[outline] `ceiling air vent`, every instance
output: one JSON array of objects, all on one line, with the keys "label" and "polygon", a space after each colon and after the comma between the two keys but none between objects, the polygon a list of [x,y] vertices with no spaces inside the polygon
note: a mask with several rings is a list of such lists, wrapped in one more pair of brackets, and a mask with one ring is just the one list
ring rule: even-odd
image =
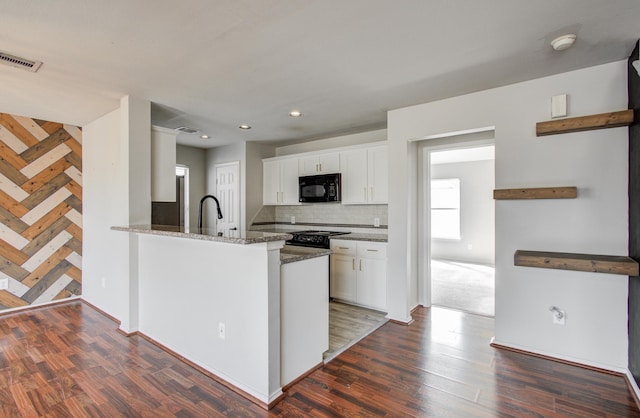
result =
[{"label": "ceiling air vent", "polygon": [[0,51],[0,63],[19,68],[23,69],[28,71],[35,72],[39,69],[42,64],[42,61],[36,61],[30,60],[12,55]]},{"label": "ceiling air vent", "polygon": [[175,129],[176,131],[185,133],[190,134],[194,134],[199,132],[200,131],[196,129],[183,126],[182,126]]}]

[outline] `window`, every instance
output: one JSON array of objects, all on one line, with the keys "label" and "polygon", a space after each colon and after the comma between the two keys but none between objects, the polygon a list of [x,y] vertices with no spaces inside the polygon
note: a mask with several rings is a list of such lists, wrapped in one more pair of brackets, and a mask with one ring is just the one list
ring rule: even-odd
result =
[{"label": "window", "polygon": [[439,179],[431,181],[431,238],[452,239],[461,240],[460,233],[460,179],[455,178],[449,179]]}]

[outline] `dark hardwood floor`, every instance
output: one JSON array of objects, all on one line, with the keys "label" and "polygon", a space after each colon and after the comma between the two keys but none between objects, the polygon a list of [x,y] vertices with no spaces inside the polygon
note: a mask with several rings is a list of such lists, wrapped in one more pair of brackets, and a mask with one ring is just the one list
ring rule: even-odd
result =
[{"label": "dark hardwood floor", "polygon": [[166,417],[200,417],[323,416],[327,417],[414,416],[480,417],[505,416],[591,416],[640,417],[640,412],[622,377],[602,373],[490,347],[489,340],[493,333],[493,319],[442,309],[418,309],[414,314],[415,322],[409,326],[388,323],[333,360],[289,389],[284,399],[268,412],[169,355],[140,337],[126,337],[118,333],[113,322],[80,301],[0,317],[0,417]]}]

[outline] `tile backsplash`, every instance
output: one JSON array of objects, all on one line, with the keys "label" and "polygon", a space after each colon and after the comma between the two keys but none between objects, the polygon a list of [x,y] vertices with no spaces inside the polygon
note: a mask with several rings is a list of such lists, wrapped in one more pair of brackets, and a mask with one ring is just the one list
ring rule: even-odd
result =
[{"label": "tile backsplash", "polygon": [[333,203],[319,203],[317,204],[311,204],[288,206],[264,206],[255,218],[254,223],[270,222],[285,223],[290,223],[292,215],[295,217],[296,224],[301,223],[314,223],[338,225],[355,225],[363,227],[373,227],[375,218],[379,218],[381,227],[386,228],[388,221],[388,212],[387,205],[345,205]]}]

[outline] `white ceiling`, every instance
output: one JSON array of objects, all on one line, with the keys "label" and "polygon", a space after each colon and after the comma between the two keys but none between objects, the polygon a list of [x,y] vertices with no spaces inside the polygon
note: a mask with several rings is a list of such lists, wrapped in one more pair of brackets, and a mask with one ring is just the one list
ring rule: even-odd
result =
[{"label": "white ceiling", "polygon": [[[0,65],[0,111],[83,125],[118,107],[120,97],[127,94],[152,100],[152,123],[169,128],[185,125],[211,135],[211,140],[180,134],[179,142],[202,147],[212,147],[244,140],[280,142],[312,139],[385,127],[388,110],[627,58],[640,35],[640,1],[636,0],[315,0],[107,0],[5,1],[0,2],[0,51],[45,62],[36,74]],[[574,48],[555,53],[548,44],[555,36],[569,32],[579,35]],[[303,118],[288,118],[288,112],[295,108],[304,112]],[[237,128],[243,122],[254,128],[246,132]]]}]

